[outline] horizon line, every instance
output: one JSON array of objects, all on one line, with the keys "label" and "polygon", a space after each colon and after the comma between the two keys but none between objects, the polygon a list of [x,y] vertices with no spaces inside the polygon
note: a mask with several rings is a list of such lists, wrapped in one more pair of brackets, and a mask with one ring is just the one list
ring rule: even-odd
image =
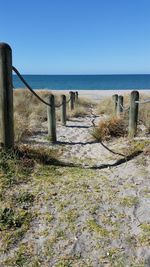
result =
[{"label": "horizon line", "polygon": [[[52,75],[57,76],[57,75],[64,76],[77,76],[75,75],[82,76],[104,76],[111,75],[109,76],[113,75],[111,76],[116,75],[150,75],[150,73],[131,73],[133,74],[129,73],[120,73],[122,74],[118,73],[119,74],[115,73],[109,74],[110,73],[106,74],[40,74],[38,73],[34,74],[30,74],[24,73],[20,75],[43,75],[48,76]],[[16,75],[17,76],[14,72],[13,75],[14,76]]]}]

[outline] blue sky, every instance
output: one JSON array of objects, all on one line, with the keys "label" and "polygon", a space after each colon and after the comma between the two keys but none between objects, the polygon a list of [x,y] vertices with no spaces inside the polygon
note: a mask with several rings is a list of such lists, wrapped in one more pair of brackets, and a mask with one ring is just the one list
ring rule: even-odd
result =
[{"label": "blue sky", "polygon": [[1,18],[0,37],[2,42],[7,42],[12,47],[13,53],[13,64],[24,74],[119,74],[150,73],[150,0],[23,0],[0,0],[1,12]]}]

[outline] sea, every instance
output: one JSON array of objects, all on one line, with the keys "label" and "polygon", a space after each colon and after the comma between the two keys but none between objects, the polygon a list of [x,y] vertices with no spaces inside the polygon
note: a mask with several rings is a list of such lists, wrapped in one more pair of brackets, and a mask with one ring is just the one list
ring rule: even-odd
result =
[{"label": "sea", "polygon": [[[141,74],[134,75],[136,74],[132,75],[23,75],[24,78],[30,86],[34,89],[42,89],[65,90],[119,90],[126,90],[130,89],[132,90],[136,89],[139,90],[150,89],[150,74]],[[14,88],[21,88],[25,87],[24,85],[19,79],[16,75],[13,75],[13,84]]]}]

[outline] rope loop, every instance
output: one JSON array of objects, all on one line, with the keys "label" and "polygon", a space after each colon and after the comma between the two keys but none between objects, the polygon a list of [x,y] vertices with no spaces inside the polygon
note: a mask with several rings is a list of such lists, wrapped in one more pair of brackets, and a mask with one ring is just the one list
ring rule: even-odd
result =
[{"label": "rope loop", "polygon": [[125,111],[127,111],[131,108],[129,107],[125,107],[127,108],[123,107],[120,103],[120,107]]},{"label": "rope loop", "polygon": [[[21,74],[19,72],[13,65],[12,68],[12,69],[17,75],[27,88],[33,95],[34,93],[34,97],[35,95],[40,101],[46,105],[51,107],[51,104],[42,99],[39,95],[35,93],[35,92],[31,87],[25,80]],[[62,103],[58,105],[55,105],[55,108],[58,108],[62,106]]]}]

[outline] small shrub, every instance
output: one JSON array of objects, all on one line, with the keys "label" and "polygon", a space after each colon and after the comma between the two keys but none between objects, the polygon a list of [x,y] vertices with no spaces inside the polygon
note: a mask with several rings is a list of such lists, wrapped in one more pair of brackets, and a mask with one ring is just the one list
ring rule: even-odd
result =
[{"label": "small shrub", "polygon": [[[57,161],[58,158],[61,152],[55,149],[55,150],[39,146],[35,147],[30,146],[26,145],[20,145],[18,148],[18,153],[20,157],[20,162],[22,158],[24,164],[24,158],[27,163],[27,167],[30,162],[31,160],[31,169],[32,167],[32,162],[37,161],[41,163],[52,162]],[[29,160],[29,163],[28,162]]]},{"label": "small shrub", "polygon": [[32,204],[34,200],[34,195],[29,192],[21,192],[23,193],[19,193],[19,194],[16,198],[16,202],[20,204],[22,206],[24,207],[22,208],[26,207],[26,208]]},{"label": "small shrub", "polygon": [[12,209],[7,207],[0,210],[0,231],[8,229],[21,227],[24,223],[29,223],[31,220],[31,216],[27,211],[21,210],[15,211]]},{"label": "small shrub", "polygon": [[124,120],[121,118],[115,117],[111,117],[113,118],[103,120],[99,122],[99,123],[98,127],[94,128],[92,135],[95,139],[99,141],[103,140],[108,139],[111,137],[120,137],[125,135],[127,131],[126,130],[126,126]]}]

